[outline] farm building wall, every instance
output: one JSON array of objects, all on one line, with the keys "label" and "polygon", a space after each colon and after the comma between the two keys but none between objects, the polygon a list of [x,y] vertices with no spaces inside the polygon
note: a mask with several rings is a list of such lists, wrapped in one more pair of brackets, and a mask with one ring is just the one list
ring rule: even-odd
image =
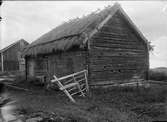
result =
[{"label": "farm building wall", "polygon": [[20,48],[20,44],[18,43],[16,44],[7,50],[3,52],[4,66],[4,71],[8,71],[19,70],[19,66],[18,57],[19,59],[18,54],[18,49]]},{"label": "farm building wall", "polygon": [[57,54],[42,55],[32,58],[30,58],[30,57],[26,59],[27,63],[27,76],[29,77],[33,76],[44,75],[50,79],[52,79],[54,74],[55,75],[58,77],[61,77],[76,72],[83,70],[87,68],[86,61],[86,51],[74,51],[76,52],[70,51],[72,52],[68,51],[70,52],[57,53]]},{"label": "farm building wall", "polygon": [[145,78],[148,70],[149,65],[148,62],[148,52],[146,43],[142,40],[128,24],[119,11],[117,11],[109,21],[93,36],[89,42],[90,47],[89,54],[89,81],[90,79],[92,84],[105,84],[112,83],[111,81],[121,82],[129,80],[135,75]]},{"label": "farm building wall", "polygon": [[2,64],[1,53],[0,56],[0,72],[2,69]]},{"label": "farm building wall", "polygon": [[1,66],[1,71],[2,69],[2,62],[3,64],[3,69],[5,72],[18,71],[24,71],[25,69],[24,58],[21,57],[21,54],[22,50],[29,44],[26,41],[22,40],[18,41],[15,45],[14,43],[11,47],[8,48],[8,46],[6,50],[4,47],[4,52],[2,48],[1,56],[3,56],[3,63],[1,60],[1,64],[0,62],[1,65],[0,68]]}]

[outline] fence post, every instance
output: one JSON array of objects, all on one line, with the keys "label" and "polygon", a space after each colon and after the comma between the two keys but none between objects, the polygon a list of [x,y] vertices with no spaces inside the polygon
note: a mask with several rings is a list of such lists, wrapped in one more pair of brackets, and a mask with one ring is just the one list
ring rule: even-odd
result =
[{"label": "fence post", "polygon": [[88,73],[86,69],[84,73],[85,77],[86,83],[87,92],[89,92],[89,87],[87,77],[88,77]]}]

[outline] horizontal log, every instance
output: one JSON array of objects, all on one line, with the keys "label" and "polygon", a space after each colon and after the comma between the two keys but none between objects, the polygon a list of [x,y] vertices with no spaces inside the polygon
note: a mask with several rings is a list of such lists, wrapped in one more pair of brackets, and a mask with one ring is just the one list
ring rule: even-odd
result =
[{"label": "horizontal log", "polygon": [[133,50],[129,48],[114,48],[100,47],[95,46],[91,47],[91,51],[93,49],[106,50],[110,50],[121,51],[125,51],[138,52],[146,52],[143,50],[133,49]]},{"label": "horizontal log", "polygon": [[102,43],[97,43],[93,45],[96,47],[100,47],[113,48],[118,48],[127,49],[131,49],[134,50],[132,49],[144,50],[144,47],[135,45],[126,45],[128,44],[124,45],[120,44],[116,44]]},{"label": "horizontal log", "polygon": [[107,36],[101,37],[103,36],[99,37],[95,36],[97,37],[94,37],[92,41],[93,41],[93,43],[99,42],[100,43],[107,43],[122,44],[126,44],[139,45],[143,46],[144,45],[132,39],[121,38],[110,36],[112,37]]},{"label": "horizontal log", "polygon": [[[106,80],[111,80],[122,79],[123,80],[127,79],[131,79],[135,76],[133,75],[137,75],[134,73],[135,74],[130,73],[132,74],[122,74],[116,75],[112,74],[114,75],[110,74],[106,75],[107,74],[98,74],[94,75],[93,77],[92,75],[88,78],[90,79],[94,79],[94,81],[99,81],[97,80],[101,81]],[[142,74],[137,74],[139,76]],[[95,76],[97,75],[98,77]]]},{"label": "horizontal log", "polygon": [[133,43],[121,42],[110,40],[105,41],[107,40],[94,40],[94,42],[92,42],[90,46],[92,47],[97,46],[101,47],[99,46],[111,47],[116,47],[125,48],[123,47],[131,49],[136,49],[145,51],[145,47],[142,45],[132,42]]},{"label": "horizontal log", "polygon": [[112,50],[102,50],[92,49],[89,53],[89,54],[94,55],[114,55],[112,56],[117,55],[134,55],[145,56],[146,58],[147,54],[143,52],[135,52],[125,51],[127,52],[123,51],[118,51],[114,50],[116,51]]},{"label": "horizontal log", "polygon": [[90,76],[91,77],[95,76],[96,77],[101,77],[105,76],[103,77],[110,76],[117,76],[126,75],[130,75],[135,76],[133,75],[141,74],[142,71],[145,71],[143,70],[126,70],[126,72],[118,72],[114,71],[116,72],[106,71],[97,71],[89,70],[91,71]]},{"label": "horizontal log", "polygon": [[[121,41],[125,41],[126,43],[127,39],[128,38],[123,38],[110,36],[101,36],[95,35],[97,36],[93,36],[92,39],[93,40],[99,40],[97,39],[104,40],[108,40]],[[130,40],[129,39],[129,41],[130,41]]]},{"label": "horizontal log", "polygon": [[102,32],[103,31],[109,32],[113,32],[126,33],[127,32],[127,28],[125,27],[120,26],[120,24],[114,23],[112,26],[104,25],[101,29],[100,31]]},{"label": "horizontal log", "polygon": [[98,73],[94,74],[91,74],[89,78],[92,80],[90,81],[97,81],[95,82],[106,80],[116,80],[120,79],[124,80],[127,79],[131,79],[134,75],[136,73],[132,74],[133,73],[125,74],[126,73],[122,74],[118,74],[104,73]]},{"label": "horizontal log", "polygon": [[110,35],[115,36],[121,37],[119,36],[123,37],[127,37],[129,35],[125,33],[118,33],[105,31],[101,31],[97,34],[100,36],[107,35],[112,36]]},{"label": "horizontal log", "polygon": [[131,41],[122,41],[109,39],[97,38],[94,40],[93,41],[91,44],[95,45],[96,44],[110,44],[110,45],[114,44],[123,45],[127,45],[131,46],[140,47],[144,49],[146,49],[144,48],[146,47],[141,44],[134,41],[129,42]]},{"label": "horizontal log", "polygon": [[96,46],[92,47],[89,51],[90,52],[100,52],[107,53],[105,52],[112,53],[123,53],[136,54],[141,54],[146,55],[146,51],[144,50],[132,49],[134,50],[130,49],[116,48],[107,48],[97,47]]},{"label": "horizontal log", "polygon": [[133,76],[132,72],[131,74],[110,74],[104,73],[106,74],[99,73],[97,74],[92,75],[91,74],[90,79],[95,79],[95,81],[100,80],[108,80],[121,79],[132,78]]},{"label": "horizontal log", "polygon": [[117,59],[121,58],[120,59],[126,58],[127,60],[128,56],[130,58],[139,58],[137,59],[141,58],[145,58],[141,60],[146,60],[144,59],[148,56],[141,53],[137,54],[134,53],[134,54],[119,52],[117,53],[113,52],[113,54],[109,52],[110,53],[97,52],[91,51],[93,52],[89,52],[89,57],[103,58],[107,57],[105,58],[111,57]]},{"label": "horizontal log", "polygon": [[128,61],[123,61],[117,60],[119,61],[107,60],[90,60],[89,64],[92,65],[90,64],[98,65],[102,65],[104,64],[109,65],[113,65],[113,66],[117,65],[115,66],[120,65],[140,65],[141,64],[146,65],[147,64],[146,61],[130,61],[132,60]]},{"label": "horizontal log", "polygon": [[89,62],[90,66],[93,65],[97,65],[107,67],[121,67],[119,66],[124,67],[137,66],[141,65],[139,66],[146,66],[146,62],[142,61],[143,62],[135,62],[137,61],[129,62],[124,61],[126,62],[118,62],[114,61],[116,62],[110,61],[105,61],[93,60],[92,62],[92,60]]},{"label": "horizontal log", "polygon": [[131,61],[137,62],[142,61],[146,61],[147,59],[146,58],[136,57],[129,57],[131,56],[127,57],[119,56],[120,57],[116,56],[95,56],[90,54],[90,59],[93,60],[102,60],[115,61],[122,61],[126,62]]},{"label": "horizontal log", "polygon": [[133,47],[133,48],[141,50],[145,50],[145,47],[139,44],[138,46],[137,44],[132,42],[133,43],[121,42],[110,40],[105,41],[107,40],[95,40],[91,45],[91,47],[98,45],[99,46],[104,45],[104,46],[108,45],[112,47],[113,46],[118,46],[119,47],[120,45],[120,48],[129,47],[129,48]]},{"label": "horizontal log", "polygon": [[[141,68],[142,67],[144,66],[141,65],[142,66],[140,67],[140,64],[139,66],[132,66],[126,67],[126,66],[112,67],[107,67],[95,65],[94,66],[92,65],[88,67],[90,68],[89,69],[92,71],[103,71],[116,72],[124,72],[134,70],[132,71],[139,70],[141,69]],[[142,69],[145,69],[143,68]]]},{"label": "horizontal log", "polygon": [[102,53],[104,52],[99,52],[91,51],[93,52],[89,52],[89,56],[94,56],[98,57],[96,56],[101,57],[105,57],[106,55],[106,57],[110,56],[111,57],[112,56],[117,58],[121,57],[119,58],[128,57],[137,57],[141,58],[141,57],[145,58],[148,56],[142,53],[133,53],[119,52],[112,52],[114,53],[110,52],[106,53],[107,52]]}]

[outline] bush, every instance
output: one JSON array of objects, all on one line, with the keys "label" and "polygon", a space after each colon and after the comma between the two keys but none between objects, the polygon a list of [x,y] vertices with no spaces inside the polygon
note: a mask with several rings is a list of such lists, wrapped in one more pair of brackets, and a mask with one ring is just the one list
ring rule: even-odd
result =
[{"label": "bush", "polygon": [[163,81],[167,81],[167,68],[162,68],[164,69],[160,68],[155,68],[157,69],[150,69],[149,73],[150,77],[149,78],[150,80]]}]

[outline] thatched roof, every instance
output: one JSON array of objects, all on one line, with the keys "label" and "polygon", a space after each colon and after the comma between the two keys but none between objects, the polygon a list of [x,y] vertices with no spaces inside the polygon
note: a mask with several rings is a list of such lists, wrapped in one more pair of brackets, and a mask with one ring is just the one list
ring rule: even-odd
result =
[{"label": "thatched roof", "polygon": [[116,11],[120,9],[122,10],[119,4],[118,5],[117,3],[112,6],[109,6],[104,9],[103,10],[94,12],[88,15],[81,18],[77,18],[69,21],[70,22],[65,22],[65,23],[55,28],[49,32],[43,35],[39,38],[30,44],[24,52],[23,54],[24,56],[28,55],[32,55],[43,54],[51,53],[54,51],[66,51],[74,46],[80,46],[85,44],[84,42],[87,37],[90,37],[90,35],[94,29],[96,29],[109,15],[113,15]]}]

